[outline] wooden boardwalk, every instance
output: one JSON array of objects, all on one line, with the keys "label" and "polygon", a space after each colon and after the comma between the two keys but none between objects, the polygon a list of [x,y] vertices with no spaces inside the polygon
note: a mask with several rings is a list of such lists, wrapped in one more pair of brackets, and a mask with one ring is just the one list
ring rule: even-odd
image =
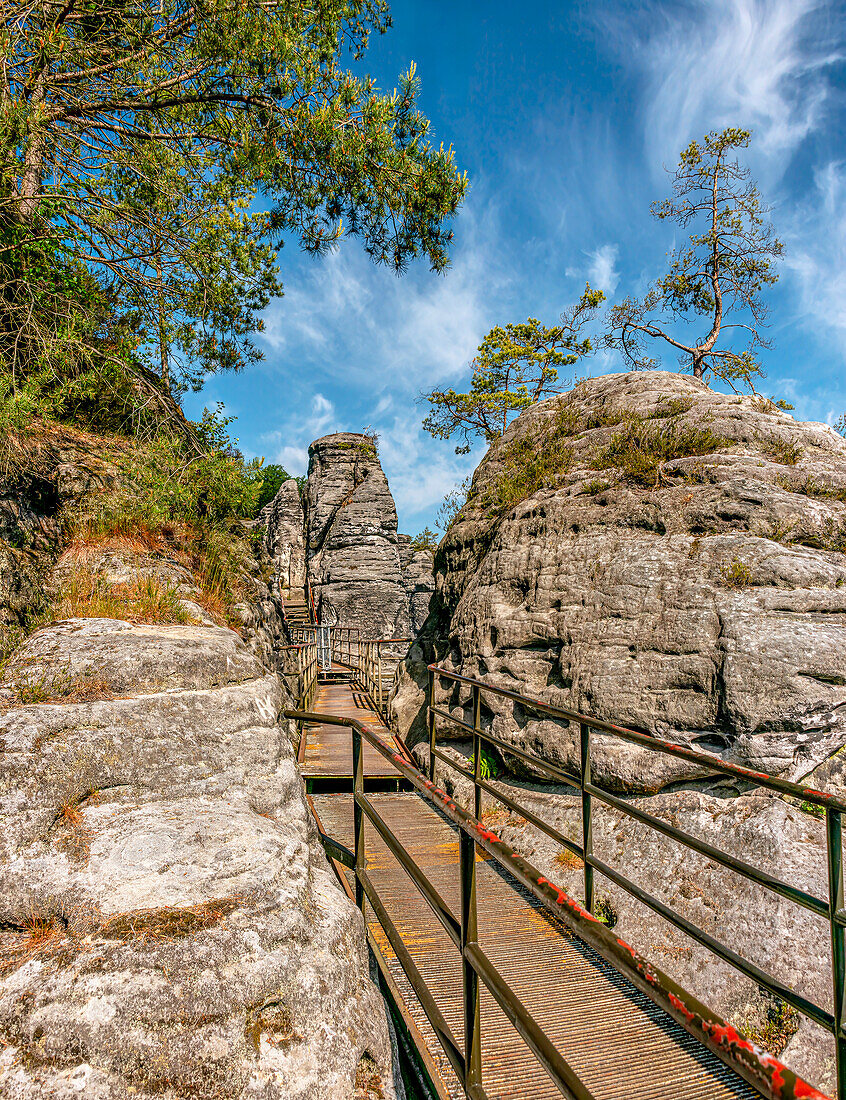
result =
[{"label": "wooden boardwalk", "polygon": [[[351,790],[352,778],[352,734],[348,727],[306,723],[303,730],[299,755],[301,771],[306,780],[347,780]],[[347,680],[320,681],[317,694],[311,708],[314,712],[354,718],[370,726],[382,737],[394,743],[391,732],[384,726],[365,694]],[[365,775],[376,779],[399,779],[399,771],[366,741],[363,746]]]},{"label": "wooden boardwalk", "polygon": [[[760,1095],[536,901],[494,861],[477,854],[477,896],[480,945],[597,1100],[749,1100]],[[368,875],[460,1046],[463,1041],[462,970],[456,948],[433,913],[369,821],[365,827]],[[419,793],[370,794],[372,804],[457,917],[459,910],[459,861],[457,828]],[[491,1100],[547,1100],[561,1095],[492,997],[483,989],[481,1007],[483,1086]],[[442,1099],[459,1100],[465,1095],[368,902],[365,913],[371,943],[388,984]],[[351,776],[350,732],[347,728],[316,726],[307,734],[304,772],[305,776]],[[353,848],[352,797],[349,793],[312,794],[311,804],[323,832]],[[356,717],[384,730],[367,703],[346,683],[323,684],[314,711]],[[365,753],[366,775],[387,775],[391,766],[374,748]],[[334,864],[351,897],[352,872]]]}]

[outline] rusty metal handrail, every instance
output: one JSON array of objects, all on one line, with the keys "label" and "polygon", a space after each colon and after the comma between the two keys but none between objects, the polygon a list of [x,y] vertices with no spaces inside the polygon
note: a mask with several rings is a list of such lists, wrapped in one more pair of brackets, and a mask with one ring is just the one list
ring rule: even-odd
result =
[{"label": "rusty metal handrail", "polygon": [[[732,966],[831,1032],[835,1038],[838,1100],[846,1100],[846,1033],[844,1029],[844,983],[846,972],[845,914],[843,897],[842,818],[846,803],[834,796],[692,750],[507,689],[503,689],[432,664],[428,666],[429,779],[433,782],[437,758],[474,783],[476,818],[481,816],[482,791],[490,794],[583,860],[585,909],[594,911],[594,871],[597,871]],[[592,802],[595,798],[829,921],[831,932],[831,961],[834,1013],[798,993],[741,956],[594,855],[592,848]],[[636,743],[650,750],[690,761],[706,770],[729,776],[825,808],[829,896],[826,901],[780,880],[605,791],[591,781],[591,731]],[[576,789],[581,795],[582,845],[575,843],[481,777],[481,747],[483,742],[513,755]],[[481,699],[485,692],[514,701],[528,710],[579,726],[580,774],[573,775],[481,728]],[[436,719],[440,717],[473,735],[473,770],[464,767],[436,747]],[[435,686],[439,678],[469,686],[471,690],[472,724],[435,705]]]},{"label": "rusty metal handrail", "polygon": [[[468,1096],[485,1100],[481,1080],[481,1044],[479,1024],[479,979],[487,987],[564,1096],[582,1100],[593,1100],[592,1096],[478,944],[475,901],[476,847],[483,849],[544,906],[698,1040],[770,1100],[828,1100],[769,1053],[752,1043],[622,940],[451,797],[366,724],[355,719],[300,711],[285,711],[285,717],[300,722],[315,722],[349,727],[352,732],[354,783],[354,859],[340,857],[355,873],[357,904],[363,909],[366,896]],[[465,1033],[464,1051],[460,1050],[433,997],[382,904],[366,868],[364,825],[365,815],[390,846],[396,858],[443,924],[459,934],[457,948],[462,956]],[[372,805],[364,790],[362,741],[375,747],[419,792],[459,828],[459,869],[461,881],[461,912],[459,921]]]}]

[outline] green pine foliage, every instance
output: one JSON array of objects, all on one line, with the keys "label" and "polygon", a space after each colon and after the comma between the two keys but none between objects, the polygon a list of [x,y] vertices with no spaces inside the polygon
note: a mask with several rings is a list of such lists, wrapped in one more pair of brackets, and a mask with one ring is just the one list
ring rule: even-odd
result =
[{"label": "green pine foliage", "polygon": [[469,453],[473,437],[481,437],[488,444],[503,434],[512,418],[532,404],[563,389],[558,374],[559,368],[572,366],[593,350],[590,338],[582,336],[583,329],[594,316],[605,296],[587,284],[579,302],[561,316],[559,326],[544,326],[538,319],[530,317],[526,322],[492,329],[479,346],[476,357],[472,361],[470,387],[467,393],[435,390],[424,395],[431,408],[423,423],[423,428],[436,438],[448,439],[457,434],[464,441],[455,449],[458,454]]}]

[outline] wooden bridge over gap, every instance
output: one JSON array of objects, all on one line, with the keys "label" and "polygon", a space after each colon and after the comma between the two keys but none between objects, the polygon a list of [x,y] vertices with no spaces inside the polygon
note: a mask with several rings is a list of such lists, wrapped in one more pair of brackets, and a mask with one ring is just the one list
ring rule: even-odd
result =
[{"label": "wooden bridge over gap", "polygon": [[[299,652],[301,710],[289,713],[301,726],[299,759],[314,816],[343,888],[361,906],[384,991],[393,1007],[399,1041],[418,1072],[423,1093],[447,1100],[531,1100],[562,1095],[578,1100],[741,1100],[754,1097],[825,1100],[822,1094],[741,1035],[616,936],[592,915],[594,871],[599,871],[836,1036],[839,1100],[846,1100],[846,1065],[843,1023],[843,911],[840,818],[846,807],[829,796],[674,746],[435,668],[429,670],[430,775],[424,774],[384,721],[386,640],[362,642],[355,631],[340,627],[331,643],[331,661],[322,663],[306,632]],[[617,805],[673,838],[830,920],[832,933],[833,1009],[812,1003],[677,914],[593,855],[591,841],[591,800]],[[617,735],[825,808],[829,842],[830,898],[821,900],[727,855],[593,786],[590,776],[590,732]],[[498,742],[480,723],[481,697],[487,690],[518,699],[523,705],[580,725],[582,750],[581,773],[575,777],[528,754],[521,754],[557,782],[567,781],[582,796],[583,836],[577,844],[496,789],[480,774],[481,744]],[[585,906],[572,899],[484,826],[479,813],[484,790],[570,849],[584,864]],[[434,762],[440,758],[475,782],[475,814],[469,813],[433,784]],[[437,718],[465,727],[476,748],[470,770],[460,768],[437,747]],[[436,683],[442,679],[467,690],[469,721],[436,705]]]}]

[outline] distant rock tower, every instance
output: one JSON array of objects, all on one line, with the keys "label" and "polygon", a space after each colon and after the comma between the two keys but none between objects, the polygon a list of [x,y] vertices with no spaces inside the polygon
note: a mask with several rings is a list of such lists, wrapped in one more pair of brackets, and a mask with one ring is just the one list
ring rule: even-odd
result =
[{"label": "distant rock tower", "polygon": [[361,626],[363,638],[408,636],[411,628],[409,602],[401,565],[398,543],[396,508],[373,441],[366,434],[340,433],[318,439],[309,447],[308,483],[305,500],[306,522],[306,567],[320,621]]}]

